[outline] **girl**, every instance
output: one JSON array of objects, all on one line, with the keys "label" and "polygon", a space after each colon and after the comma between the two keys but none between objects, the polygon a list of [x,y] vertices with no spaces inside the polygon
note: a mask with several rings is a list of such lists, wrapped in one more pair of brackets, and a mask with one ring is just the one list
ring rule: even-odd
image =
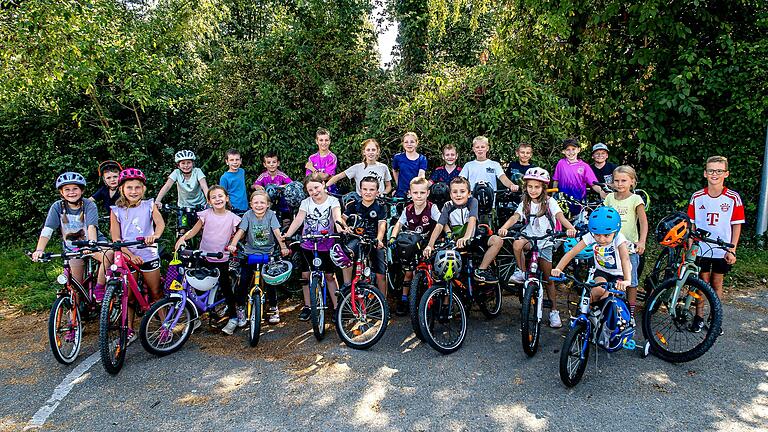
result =
[{"label": "girl", "polygon": [[[162,201],[165,196],[170,190],[172,186],[176,183],[178,192],[177,203],[178,207],[203,207],[206,203],[206,198],[208,191],[208,187],[205,175],[201,169],[194,166],[196,158],[196,156],[191,150],[181,150],[174,155],[174,159],[177,167],[169,176],[166,182],[159,192],[155,201],[158,208],[162,208]],[[183,214],[179,211],[178,218],[178,226],[182,227],[182,222]],[[188,222],[193,225],[196,220],[192,220]]]},{"label": "girl", "polygon": [[407,132],[403,137],[402,145],[405,152],[398,153],[393,157],[392,166],[394,179],[397,184],[397,188],[395,192],[395,197],[406,197],[410,187],[410,181],[416,177],[424,177],[427,169],[427,160],[425,156],[416,152],[418,144],[418,136],[413,132]]},{"label": "girl", "polygon": [[360,183],[364,177],[372,176],[378,179],[379,183],[379,194],[389,194],[392,188],[391,183],[392,177],[388,167],[384,164],[377,161],[380,156],[380,145],[375,139],[366,139],[362,145],[362,149],[363,162],[354,165],[346,170],[331,177],[326,183],[329,187],[344,178],[349,178],[355,181],[357,194],[361,193]]},{"label": "girl", "polygon": [[640,262],[640,257],[644,252],[648,229],[648,223],[643,200],[640,196],[632,192],[637,182],[636,172],[631,166],[623,165],[616,168],[613,172],[613,183],[616,191],[607,195],[603,205],[615,208],[621,217],[621,232],[628,240],[629,259],[631,264],[631,283],[627,291],[627,297],[632,319],[634,319],[636,303],[638,280],[638,270]]},{"label": "girl", "polygon": [[[269,208],[271,204],[267,193],[263,190],[258,190],[251,193],[250,208],[244,215],[238,226],[237,230],[228,247],[231,252],[235,252],[237,243],[245,234],[246,238],[245,250],[246,254],[266,254],[271,255],[274,249],[275,242],[279,243],[282,255],[286,256],[290,253],[279,231],[280,224],[274,211]],[[243,265],[236,297],[239,305],[244,304],[246,294],[249,290],[253,281],[254,266]],[[278,324],[280,320],[275,287],[271,285],[266,285],[269,320],[269,324]],[[242,328],[247,322],[243,318],[242,324],[238,323]]]},{"label": "girl", "polygon": [[[576,230],[563,214],[555,199],[548,196],[546,189],[550,181],[549,173],[541,168],[529,168],[523,177],[525,189],[522,202],[518,206],[516,211],[498,230],[499,236],[506,236],[510,227],[521,220],[526,222],[523,232],[530,236],[542,236],[549,230],[555,231],[555,220],[567,229],[567,235],[573,238],[576,234]],[[560,328],[562,324],[557,307],[557,291],[553,282],[548,280],[552,267],[553,241],[549,240],[538,242],[539,250],[539,265],[542,270],[548,296],[553,304],[549,313],[550,327],[555,328]],[[523,284],[525,276],[525,251],[530,250],[531,246],[527,239],[516,239],[513,244],[513,249],[518,266],[512,277],[513,281]]]},{"label": "girl", "polygon": [[[118,184],[120,195],[115,205],[111,207],[110,224],[110,232],[113,241],[134,241],[139,237],[143,237],[146,245],[151,245],[162,236],[165,226],[162,216],[155,205],[153,199],[144,199],[146,191],[146,178],[143,172],[134,168],[127,168],[120,172]],[[141,248],[135,247],[122,248],[123,255],[140,268],[144,281],[149,289],[151,300],[156,301],[162,297],[160,268],[160,259],[156,247]],[[129,341],[134,340],[136,336],[133,330],[133,310],[129,305]]]},{"label": "girl", "polygon": [[[332,235],[335,231],[335,223],[339,222],[345,228],[342,220],[340,203],[335,197],[329,196],[326,190],[327,185],[325,181],[326,177],[323,173],[315,172],[304,180],[305,188],[309,197],[302,201],[297,215],[283,236],[288,237],[292,236],[303,223],[303,234],[319,234],[325,230]],[[318,255],[322,262],[320,267],[324,272],[332,303],[336,308],[336,295],[337,283],[334,273],[334,266],[330,258],[330,250],[334,243],[333,239],[325,239],[317,243]],[[314,242],[306,241],[301,244],[301,251],[308,266],[302,273],[302,279],[309,281],[309,263],[314,259]],[[299,316],[299,320],[306,321],[310,318],[309,284],[305,284],[303,288],[304,306]]]},{"label": "girl", "polygon": [[214,185],[208,191],[208,203],[211,207],[197,213],[198,219],[194,226],[179,238],[175,246],[176,251],[189,240],[202,230],[202,237],[199,248],[207,253],[214,252],[224,252],[224,256],[220,258],[206,257],[207,263],[206,267],[219,269],[219,285],[227,301],[230,319],[222,331],[227,334],[232,335],[236,326],[244,327],[247,322],[242,306],[243,302],[236,303],[229,275],[228,253],[226,248],[241,219],[230,210],[229,194],[222,186]]}]

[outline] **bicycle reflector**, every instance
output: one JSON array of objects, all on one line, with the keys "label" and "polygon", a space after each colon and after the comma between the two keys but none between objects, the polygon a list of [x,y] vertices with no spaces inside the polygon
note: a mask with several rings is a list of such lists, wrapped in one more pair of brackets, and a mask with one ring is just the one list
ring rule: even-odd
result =
[{"label": "bicycle reflector", "polygon": [[681,212],[675,212],[664,217],[657,226],[656,231],[657,240],[661,245],[669,247],[677,247],[687,240],[691,230],[691,223],[689,217],[685,214]]}]

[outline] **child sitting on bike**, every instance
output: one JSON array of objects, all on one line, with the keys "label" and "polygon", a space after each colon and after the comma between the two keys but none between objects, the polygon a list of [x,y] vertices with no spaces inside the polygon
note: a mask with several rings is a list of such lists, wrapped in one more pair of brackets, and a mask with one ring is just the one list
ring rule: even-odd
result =
[{"label": "child sitting on bike", "polygon": [[[559,160],[557,164],[552,178],[554,187],[559,189],[559,191],[572,197],[577,200],[582,201],[586,198],[588,189],[590,188],[599,194],[602,199],[606,195],[600,187],[593,184],[598,181],[589,165],[577,157],[580,151],[580,146],[578,142],[575,138],[570,138],[563,141],[562,152],[565,157]],[[578,206],[570,203],[569,207],[572,214],[577,214],[580,210]]]},{"label": "child sitting on bike", "polygon": [[[162,200],[174,184],[176,184],[178,193],[177,202],[178,207],[201,208],[206,205],[206,198],[208,191],[208,187],[205,175],[201,169],[194,166],[194,162],[196,158],[195,154],[189,150],[181,150],[175,154],[174,159],[177,167],[169,176],[166,182],[162,187],[157,196],[155,202],[158,208],[162,208]],[[196,219],[196,214],[187,215],[187,222],[189,226],[195,225]],[[184,215],[181,213],[178,214],[178,226],[181,232],[183,223],[182,219]]]},{"label": "child sitting on bike", "polygon": [[224,252],[223,258],[205,257],[206,267],[219,270],[219,286],[227,301],[228,311],[230,318],[227,324],[222,331],[226,334],[232,335],[236,326],[244,327],[247,323],[241,302],[236,302],[229,274],[228,252],[226,248],[240,222],[240,218],[229,210],[230,205],[228,192],[221,186],[215,185],[208,189],[208,203],[211,207],[197,213],[198,220],[193,227],[179,238],[175,245],[175,250],[186,244],[187,240],[194,238],[202,229],[202,237],[200,242],[199,249],[207,253]]},{"label": "child sitting on bike", "polygon": [[[342,220],[340,203],[336,198],[328,195],[326,182],[327,176],[320,172],[315,172],[305,178],[304,183],[306,191],[309,196],[301,202],[298,213],[282,237],[291,237],[303,225],[302,235],[334,234],[335,230],[335,223]],[[334,239],[323,239],[317,243],[318,255],[321,261],[321,269],[325,274],[326,281],[333,307],[336,308],[336,295],[337,283],[334,272],[335,268],[331,260],[329,252],[334,243]],[[299,316],[299,320],[308,321],[311,315],[309,294],[310,264],[314,258],[314,242],[306,241],[301,243],[301,251],[306,265],[302,273],[302,279],[308,282],[303,287],[304,306]]]},{"label": "child sitting on bike", "polygon": [[[120,172],[119,182],[120,197],[111,209],[110,224],[110,232],[113,241],[135,241],[140,237],[144,238],[145,245],[153,245],[162,235],[165,228],[165,224],[161,214],[152,199],[144,199],[146,191],[146,178],[143,172],[135,168],[127,168]],[[152,302],[159,300],[163,295],[161,287],[160,258],[156,247],[141,248],[134,246],[122,249],[123,255],[140,268]],[[135,339],[135,333],[133,329],[133,310],[129,304],[129,339]]]},{"label": "child sitting on bike", "polygon": [[[259,254],[264,255],[272,255],[276,243],[280,245],[281,254],[286,257],[290,252],[279,231],[280,225],[275,212],[270,209],[271,204],[267,193],[263,190],[256,190],[250,195],[250,209],[244,215],[238,226],[237,230],[228,247],[228,251],[235,252],[237,243],[245,236],[246,240],[244,251],[247,255]],[[243,313],[243,306],[245,302],[245,298],[252,285],[256,266],[244,264],[241,268],[239,284],[236,290],[238,327],[246,326],[247,320]],[[266,298],[269,316],[268,321],[272,325],[280,322],[279,311],[275,287],[271,285],[266,285]]]},{"label": "child sitting on bike", "polygon": [[[410,181],[410,194],[413,202],[404,209],[393,228],[389,241],[391,245],[395,240],[402,229],[411,231],[425,235],[431,234],[435,225],[439,219],[440,213],[436,205],[428,201],[430,190],[430,182],[423,177],[416,177]],[[407,301],[410,290],[410,284],[413,278],[413,270],[405,271],[403,280],[402,295],[396,306],[396,314],[403,317],[408,311]]]},{"label": "child sitting on bike", "polygon": [[119,197],[118,184],[119,174],[123,167],[117,161],[108,160],[99,164],[98,173],[104,184],[89,198],[92,201],[96,202],[99,207],[108,213],[112,205],[114,205]]},{"label": "child sitting on bike", "polygon": [[[516,212],[498,230],[499,236],[506,236],[509,228],[521,220],[525,222],[524,233],[530,236],[543,236],[549,231],[556,231],[555,220],[567,229],[568,237],[573,237],[577,234],[574,226],[567,220],[555,199],[549,196],[546,189],[550,181],[549,173],[544,168],[529,168],[523,177],[524,183],[524,190],[522,202],[518,206]],[[551,328],[560,328],[562,324],[557,307],[557,292],[554,282],[549,280],[549,275],[552,269],[552,259],[554,244],[550,238],[538,243],[539,251],[539,259],[538,263],[542,271],[543,279],[546,283],[547,294],[552,303],[549,317]],[[530,242],[525,238],[513,241],[513,249],[518,268],[512,276],[512,280],[518,283],[523,283],[525,279],[526,264],[524,253],[532,248]]]},{"label": "child sitting on bike", "polygon": [[435,243],[443,232],[451,231],[456,241],[456,248],[461,249],[468,246],[487,247],[481,263],[472,276],[480,282],[494,283],[498,281],[497,277],[488,269],[503,245],[503,241],[499,236],[483,234],[475,238],[478,215],[478,200],[470,196],[469,187],[469,182],[463,175],[453,179],[450,184],[451,201],[444,205],[439,219],[433,230],[428,243],[424,250],[424,256],[428,258],[434,249]]},{"label": "child sitting on bike", "polygon": [[[595,282],[615,282],[617,290],[624,291],[632,283],[631,274],[631,266],[626,237],[620,232],[621,222],[619,213],[613,208],[603,206],[590,213],[588,224],[589,233],[583,236],[574,248],[567,252],[551,272],[552,277],[559,277],[571,260],[589,244],[594,244],[593,252],[595,267],[593,278]],[[604,288],[596,287],[592,289],[590,298],[592,303],[608,297],[608,293]]]}]

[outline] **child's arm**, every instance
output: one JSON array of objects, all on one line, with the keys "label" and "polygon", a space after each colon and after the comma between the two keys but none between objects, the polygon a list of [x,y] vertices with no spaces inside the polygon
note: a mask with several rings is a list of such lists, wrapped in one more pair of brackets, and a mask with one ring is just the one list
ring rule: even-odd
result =
[{"label": "child's arm", "polygon": [[555,216],[557,220],[561,223],[562,226],[566,228],[566,232],[568,237],[575,237],[576,233],[576,230],[572,223],[565,217],[562,211],[558,211]]},{"label": "child's arm", "polygon": [[202,229],[203,225],[202,219],[198,219],[194,226],[182,236],[178,239],[174,247],[174,250],[177,251],[181,245],[186,243],[186,241],[196,236],[198,232]]},{"label": "child's arm", "polygon": [[399,220],[398,220],[394,226],[391,233],[390,238],[390,242],[394,240],[398,235],[402,227],[402,225]]},{"label": "child's arm", "polygon": [[38,261],[43,254],[48,243],[51,237],[47,237],[41,234],[38,240],[35,250],[32,254],[31,258],[34,262]]},{"label": "child's arm", "polygon": [[330,186],[341,180],[347,177],[346,173],[347,172],[343,171],[333,176],[326,181],[326,186]]},{"label": "child's arm", "polygon": [[551,276],[555,277],[559,277],[562,273],[564,268],[569,264],[571,260],[587,246],[583,240],[580,240],[575,247],[566,253],[561,259],[558,263],[556,267],[551,270]]},{"label": "child's arm", "polygon": [[376,248],[380,249],[384,248],[384,243],[383,241],[386,234],[386,229],[387,225],[386,220],[380,220],[378,223],[377,239],[377,243]]},{"label": "child's arm", "polygon": [[310,172],[310,174],[315,172],[317,171],[314,166],[311,160],[308,160],[305,164],[305,169]]},{"label": "child's arm", "polygon": [[274,236],[280,247],[280,251],[282,256],[286,256],[290,254],[290,251],[285,242],[284,238],[280,232],[279,228],[274,228],[273,231]]},{"label": "child's arm", "polygon": [[637,243],[637,253],[641,255],[643,254],[645,250],[648,231],[648,222],[644,204],[639,204],[636,208],[636,212],[639,224],[639,239]]},{"label": "child's arm", "polygon": [[392,191],[392,182],[390,181],[385,181],[385,187],[384,194],[387,195]]},{"label": "child's arm", "polygon": [[596,184],[592,184],[591,187],[592,190],[598,193],[602,200],[606,198],[607,194],[600,186]]},{"label": "child's arm", "polygon": [[306,215],[306,211],[300,209],[291,224],[283,235],[283,237],[291,237],[298,229],[304,222]]},{"label": "child's arm", "polygon": [[465,234],[462,238],[458,239],[456,243],[457,248],[462,248],[466,246],[471,240],[475,233],[477,222],[477,218],[474,216],[470,216],[468,220],[467,226]]},{"label": "child's arm", "polygon": [[245,233],[246,232],[242,229],[237,228],[237,230],[230,241],[229,245],[227,246],[227,250],[231,253],[235,253],[237,250],[237,243],[241,240]]},{"label": "child's arm", "polygon": [[205,177],[203,177],[199,179],[199,183],[202,191],[205,197],[207,198],[208,196],[208,190],[209,188]]},{"label": "child's arm", "polygon": [[623,291],[632,284],[631,275],[632,265],[629,258],[629,254],[626,242],[619,245],[618,249],[622,267],[623,277],[623,281],[618,281],[616,285],[617,289]]},{"label": "child's arm", "polygon": [[509,179],[506,174],[501,174],[501,176],[499,176],[499,180],[507,187],[513,192],[515,192],[519,191],[520,187]]},{"label": "child's arm", "polygon": [[736,257],[735,252],[739,242],[742,224],[733,224],[731,226],[732,228],[731,243],[735,246],[728,251],[732,253],[726,253],[725,257],[726,263],[730,264],[732,265],[736,263]]},{"label": "child's arm", "polygon": [[161,237],[165,228],[165,223],[163,218],[160,212],[156,206],[152,209],[152,218],[155,226],[155,230],[153,235],[148,236],[145,240],[145,244],[149,245],[153,244],[155,241]]},{"label": "child's arm", "polygon": [[175,181],[174,179],[169,177],[166,182],[162,187],[157,196],[155,200],[155,203],[158,208],[162,208],[162,200],[169,191],[173,185],[174,185]]},{"label": "child's arm", "polygon": [[444,224],[437,223],[434,228],[429,240],[428,245],[424,249],[423,254],[425,258],[429,258],[434,247],[435,243],[437,239],[440,235],[444,228]]},{"label": "child's arm", "polygon": [[502,237],[506,236],[509,228],[519,221],[520,217],[519,213],[514,213],[498,230],[498,234]]}]

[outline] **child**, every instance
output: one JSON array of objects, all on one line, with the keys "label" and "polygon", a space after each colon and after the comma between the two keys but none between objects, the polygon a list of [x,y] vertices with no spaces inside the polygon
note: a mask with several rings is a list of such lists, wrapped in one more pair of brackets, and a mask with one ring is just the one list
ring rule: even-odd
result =
[{"label": "child", "polygon": [[[157,196],[155,202],[158,208],[162,210],[162,200],[168,192],[175,182],[176,183],[178,196],[177,203],[177,207],[202,208],[206,203],[206,196],[208,192],[208,187],[205,175],[201,169],[194,167],[194,162],[196,158],[195,154],[189,150],[181,150],[175,154],[174,159],[177,165],[177,169],[172,172],[166,182],[162,187]],[[184,215],[182,212],[178,212],[177,226],[179,232],[183,232],[186,228],[183,221]],[[187,226],[193,226],[196,222],[196,215],[190,213],[187,217]]]},{"label": "child", "polygon": [[531,163],[530,161],[532,157],[533,149],[531,144],[526,142],[521,142],[516,149],[516,155],[519,161],[510,161],[505,172],[508,178],[513,179],[519,179],[526,173],[528,169],[537,167],[536,165]]},{"label": "child", "polygon": [[222,330],[225,334],[232,335],[236,326],[243,327],[248,323],[243,310],[243,302],[233,291],[229,274],[229,255],[226,248],[241,219],[228,209],[230,204],[226,189],[218,185],[213,185],[208,192],[208,203],[211,207],[197,213],[198,220],[192,228],[178,239],[175,245],[175,250],[186,244],[186,241],[194,237],[202,230],[202,237],[199,249],[208,253],[224,252],[223,258],[206,257],[206,267],[219,270],[219,285],[227,302],[230,319]]},{"label": "child", "polygon": [[307,163],[305,165],[306,171],[305,175],[309,175],[315,172],[322,172],[329,176],[335,175],[338,161],[336,155],[330,151],[330,135],[328,130],[323,128],[318,128],[316,132],[316,143],[318,148],[318,152],[309,156]]},{"label": "child", "polygon": [[[315,172],[305,178],[304,183],[308,197],[302,201],[298,212],[293,221],[282,237],[291,237],[303,223],[303,235],[318,234],[325,231],[332,235],[335,231],[334,226],[337,221],[341,221],[341,208],[338,199],[328,195],[326,189],[327,185],[326,181],[327,177],[324,173]],[[329,252],[334,243],[334,239],[325,239],[317,243],[318,255],[321,260],[321,268],[325,275],[327,285],[332,303],[336,308],[336,296],[337,282],[334,274],[335,268],[331,261]],[[310,241],[301,243],[301,251],[307,266],[302,273],[302,280],[309,281],[309,264],[314,258],[314,243]],[[308,283],[303,286],[304,306],[299,316],[299,320],[306,321],[310,318],[309,287]]]},{"label": "child", "polygon": [[[631,273],[631,267],[627,245],[628,241],[620,231],[621,221],[619,214],[614,208],[602,206],[590,213],[588,225],[589,233],[583,236],[574,248],[567,252],[551,272],[552,277],[559,277],[569,262],[589,244],[594,243],[594,259],[595,265],[594,282],[615,282],[617,290],[623,291],[632,284]],[[593,303],[609,296],[605,288],[597,287],[591,290],[590,298]]]},{"label": "child", "polygon": [[[54,230],[60,229],[62,236],[62,249],[66,252],[72,252],[77,249],[71,243],[76,240],[97,240],[98,210],[97,205],[91,200],[83,200],[83,194],[86,184],[86,180],[81,174],[74,172],[65,172],[58,177],[55,183],[61,198],[53,203],[49,209],[43,228],[38,239],[36,247],[31,257],[33,261],[38,261],[43,254]],[[99,266],[97,277],[97,283],[93,290],[96,300],[100,302],[103,298],[105,290],[105,267],[103,263],[103,253],[89,255],[103,264]],[[78,282],[82,283],[84,278],[84,261],[80,259],[69,260],[72,275]],[[111,252],[108,256],[111,262]]]},{"label": "child", "polygon": [[114,205],[119,197],[118,186],[118,182],[119,174],[123,167],[116,161],[107,160],[99,164],[98,171],[99,177],[101,177],[104,184],[88,199],[98,204],[104,211],[108,213],[111,206]]},{"label": "child", "polygon": [[380,145],[375,139],[366,139],[362,145],[362,150],[363,162],[356,164],[342,172],[331,177],[327,182],[328,187],[334,184],[344,178],[349,178],[356,182],[356,193],[361,194],[360,181],[367,176],[374,176],[379,182],[379,193],[389,194],[392,188],[391,182],[392,177],[388,167],[384,164],[377,161],[380,156]]},{"label": "child", "polygon": [[432,184],[440,182],[447,184],[449,184],[451,180],[460,174],[462,168],[456,164],[457,158],[457,152],[456,147],[452,144],[446,144],[442,150],[442,156],[444,161],[444,165],[437,168],[433,171],[430,177],[430,183]]},{"label": "child", "polygon": [[[417,177],[410,181],[410,194],[413,201],[404,209],[392,230],[390,238],[390,245],[394,242],[399,233],[402,228],[421,234],[427,234],[432,232],[436,223],[439,219],[440,213],[436,205],[427,200],[430,192],[429,185],[429,181],[422,177]],[[406,271],[403,281],[403,287],[401,300],[396,304],[396,315],[403,316],[408,313],[407,304],[407,300],[410,289],[410,283],[413,278],[413,271]]]},{"label": "child", "polygon": [[469,180],[470,191],[474,190],[477,183],[482,182],[489,184],[495,192],[497,189],[497,178],[507,187],[513,192],[519,191],[519,186],[511,181],[506,175],[498,162],[488,159],[487,156],[490,149],[490,145],[488,139],[483,136],[478,136],[473,139],[472,149],[476,157],[476,159],[465,164],[459,175]]},{"label": "child", "polygon": [[603,183],[610,184],[613,182],[613,172],[617,166],[611,162],[607,162],[608,157],[609,157],[607,144],[601,143],[597,143],[592,148],[592,158],[594,163],[590,167],[598,181]]},{"label": "child", "polygon": [[[595,185],[597,179],[589,166],[577,157],[580,149],[577,139],[570,138],[563,141],[562,151],[565,157],[559,160],[556,166],[554,174],[552,177],[554,181],[553,186],[561,192],[566,194],[580,201],[585,199],[587,192],[587,188],[591,187],[596,192],[603,198],[606,195],[599,186]],[[571,214],[576,214],[581,210],[579,206],[575,205],[570,205]]]},{"label": "child", "polygon": [[[712,156],[707,159],[704,175],[707,180],[707,187],[693,194],[688,207],[688,215],[695,227],[706,230],[713,239],[719,238],[728,243],[732,243],[734,247],[727,252],[721,249],[714,248],[706,243],[700,243],[701,249],[696,261],[701,268],[700,276],[702,280],[711,284],[720,299],[723,299],[723,285],[724,275],[729,272],[732,266],[736,261],[736,248],[739,242],[741,230],[741,226],[745,221],[744,209],[742,201],[738,193],[725,187],[724,182],[729,175],[727,158],[720,156]],[[699,332],[703,329],[704,323],[702,317],[697,315],[692,326],[693,331]]]},{"label": "child", "polygon": [[418,144],[418,136],[413,132],[408,132],[403,136],[402,145],[404,152],[397,153],[393,158],[392,165],[393,176],[397,186],[395,193],[395,197],[406,197],[409,190],[411,179],[418,177],[424,177],[427,169],[427,160],[425,156],[416,151]]},{"label": "child", "polygon": [[[383,241],[386,234],[387,222],[387,210],[375,200],[379,192],[379,183],[377,177],[367,176],[360,181],[361,195],[361,200],[355,201],[346,207],[342,217],[345,224],[350,216],[355,215],[361,219],[367,237],[375,239],[375,247],[370,250],[370,264],[372,272],[376,274],[376,285],[386,298],[387,291],[386,280],[386,258]],[[353,237],[347,246],[358,256],[360,249],[359,239]],[[344,285],[351,283],[354,269],[349,267],[343,269]]]},{"label": "child", "polygon": [[424,256],[428,258],[434,249],[435,242],[443,231],[452,231],[454,238],[458,238],[455,245],[459,249],[469,246],[471,241],[475,244],[484,244],[488,246],[480,265],[475,271],[474,278],[480,281],[491,283],[499,281],[488,268],[495,258],[504,243],[499,236],[493,235],[488,238],[480,238],[473,241],[478,215],[478,200],[470,196],[468,180],[462,176],[453,179],[450,184],[451,201],[445,204],[438,221],[433,230],[428,244],[424,250]]},{"label": "child", "polygon": [[[523,232],[530,236],[543,236],[550,230],[555,231],[555,219],[567,229],[567,234],[570,238],[576,235],[576,231],[571,223],[566,218],[554,198],[548,196],[546,189],[550,181],[549,173],[541,168],[529,168],[523,177],[525,188],[522,201],[518,206],[516,212],[497,230],[500,236],[506,236],[509,228],[522,219],[526,224]],[[547,294],[552,303],[549,317],[551,328],[560,328],[562,324],[557,307],[557,292],[554,282],[549,280],[549,274],[552,268],[552,259],[554,244],[552,240],[538,241],[539,251],[539,259],[538,263],[543,274],[543,279],[546,283]],[[523,283],[525,276],[525,251],[530,250],[531,246],[529,241],[525,239],[518,239],[513,242],[513,251],[518,264],[518,268],[511,278],[518,283]]]},{"label": "child", "polygon": [[241,216],[248,208],[248,201],[246,195],[245,170],[241,168],[242,161],[240,152],[236,149],[230,149],[226,151],[225,160],[228,170],[222,174],[219,184],[227,193],[229,197],[233,212]]},{"label": "child", "polygon": [[632,189],[636,186],[637,178],[635,170],[629,166],[623,165],[616,168],[611,175],[616,192],[609,193],[604,200],[604,204],[617,210],[621,219],[621,232],[628,240],[629,257],[632,268],[631,276],[632,280],[627,291],[627,298],[632,320],[635,316],[636,301],[639,276],[638,271],[640,263],[640,257],[644,252],[648,229],[648,223],[644,203],[641,197],[633,193]]},{"label": "child", "polygon": [[279,170],[280,162],[278,155],[272,151],[268,151],[263,158],[263,164],[265,171],[261,173],[252,185],[252,189],[256,190],[260,186],[265,187],[270,184],[274,184],[279,186],[286,185],[292,182],[288,175]]},{"label": "child", "polygon": [[[134,241],[143,236],[145,244],[151,245],[162,236],[165,226],[162,216],[152,199],[144,199],[146,191],[146,178],[142,171],[134,168],[127,168],[120,172],[119,183],[120,197],[117,201],[116,205],[111,207],[110,226],[112,241]],[[133,247],[121,249],[125,257],[139,267],[145,283],[149,289],[151,299],[153,302],[162,298],[160,267],[160,258],[156,247],[146,248]],[[136,336],[133,330],[133,310],[129,305],[129,340],[134,340]]]}]

